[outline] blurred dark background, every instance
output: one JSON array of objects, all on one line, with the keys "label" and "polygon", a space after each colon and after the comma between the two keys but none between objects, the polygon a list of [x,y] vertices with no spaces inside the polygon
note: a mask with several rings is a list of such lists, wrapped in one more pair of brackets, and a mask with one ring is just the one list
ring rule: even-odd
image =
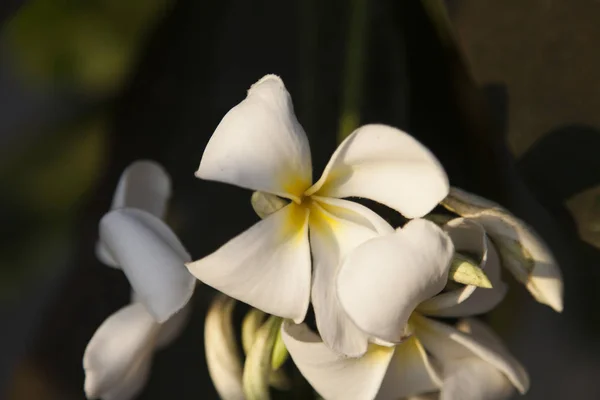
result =
[{"label": "blurred dark background", "polygon": [[[167,220],[196,259],[210,252],[255,221],[247,191],[193,178],[205,145],[221,117],[245,96],[247,88],[267,72],[281,75],[293,97],[296,111],[310,138],[317,177],[335,147],[344,94],[347,49],[353,49],[351,22],[356,0],[241,1],[157,0],[15,0],[0,2],[0,321],[0,398],[11,400],[83,399],[82,352],[100,322],[128,301],[129,287],[122,273],[99,264],[94,254],[98,220],[108,209],[120,172],[136,158],[160,161],[172,176],[175,190]],[[453,184],[494,199],[534,226],[555,250],[565,277],[565,311],[560,315],[537,303],[515,282],[506,301],[488,317],[530,373],[533,385],[526,399],[600,399],[600,52],[600,2],[593,0],[562,2],[543,0],[448,0],[448,21],[431,11],[436,2],[376,0],[367,3],[362,64],[361,122],[383,122],[405,129],[431,148],[445,166]],[[156,355],[151,379],[141,399],[215,399],[203,356],[203,317],[214,291],[200,285],[194,298],[195,310],[189,327],[174,345]]]}]

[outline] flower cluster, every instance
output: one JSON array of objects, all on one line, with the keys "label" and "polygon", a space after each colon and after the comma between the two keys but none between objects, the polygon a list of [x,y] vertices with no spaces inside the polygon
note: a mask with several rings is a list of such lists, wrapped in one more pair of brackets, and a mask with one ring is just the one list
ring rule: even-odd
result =
[{"label": "flower cluster", "polygon": [[[514,274],[538,300],[560,311],[562,307],[562,282],[556,260],[531,228],[499,205],[450,186],[445,171],[432,153],[410,135],[387,125],[366,125],[357,129],[338,146],[320,178],[313,183],[311,156],[307,138],[294,113],[291,98],[280,78],[269,74],[252,86],[244,100],[228,112],[217,127],[204,152],[196,177],[253,189],[252,204],[261,220],[210,254],[194,262],[169,227],[161,220],[170,192],[170,178],[153,162],[135,162],[121,177],[110,212],[101,220],[97,255],[105,264],[123,269],[133,289],[132,303],[108,318],[92,338],[84,356],[87,398],[131,399],[145,384],[153,351],[169,342],[182,328],[196,279],[222,292],[208,312],[205,327],[206,355],[211,377],[220,396],[226,400],[268,398],[268,387],[289,388],[290,383],[281,367],[288,354],[307,381],[324,399],[438,399],[499,399],[509,397],[515,388],[523,394],[529,385],[527,373],[490,329],[472,316],[488,312],[502,300],[508,288],[502,280],[502,266]],[[245,319],[242,335],[246,360],[242,367],[230,318],[235,299],[253,307]],[[403,227],[393,227],[381,216],[351,198],[368,198],[401,213],[408,221]],[[429,215],[440,204],[456,215]],[[310,306],[314,311],[314,321],[306,320]]]}]

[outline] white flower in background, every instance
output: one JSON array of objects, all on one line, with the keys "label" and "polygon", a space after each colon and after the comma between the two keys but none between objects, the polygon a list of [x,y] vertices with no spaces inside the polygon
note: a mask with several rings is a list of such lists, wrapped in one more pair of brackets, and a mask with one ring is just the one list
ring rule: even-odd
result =
[{"label": "white flower in background", "polygon": [[158,350],[168,345],[181,333],[187,322],[189,315],[189,307],[186,307],[163,324],[158,324],[147,311],[142,303],[132,302],[107,318],[96,331],[86,348],[83,359],[83,365],[85,372],[84,390],[88,399],[119,400],[127,400],[135,398],[146,384],[150,371],[153,353]]},{"label": "white flower in background", "polygon": [[[133,208],[146,211],[162,220],[164,217],[168,201],[171,195],[172,190],[171,185],[171,179],[163,167],[156,163],[151,161],[141,160],[133,163],[124,170],[120,178],[111,203],[111,210],[123,208]],[[96,245],[96,252],[98,259],[106,265],[116,268],[120,268],[101,241],[98,241]]]},{"label": "white flower in background", "polygon": [[206,148],[196,175],[202,179],[218,181],[279,196],[289,200],[289,204],[270,215],[208,256],[187,265],[190,272],[203,282],[230,296],[271,314],[302,322],[312,299],[318,327],[329,346],[348,355],[359,355],[367,349],[367,336],[353,325],[339,308],[334,289],[334,278],[339,262],[349,250],[366,240],[392,231],[391,227],[368,208],[340,198],[355,196],[368,198],[391,207],[409,218],[421,217],[435,207],[448,193],[448,182],[445,172],[432,154],[412,137],[397,129],[382,125],[366,125],[356,130],[336,150],[319,180],[313,184],[311,157],[307,138],[294,113],[291,98],[280,78],[269,74],[251,87],[245,100],[230,110],[217,127]]},{"label": "white flower in background", "polygon": [[86,377],[84,387],[88,399],[127,400],[134,398],[144,386],[148,377],[154,351],[167,345],[183,330],[189,314],[189,307],[185,307],[194,290],[195,279],[188,273],[183,264],[191,259],[176,236],[157,216],[162,217],[170,194],[170,179],[161,167],[151,161],[138,161],[125,170],[120,180],[112,205],[113,210],[103,217],[100,226],[100,240],[97,246],[97,253],[101,261],[111,266],[123,269],[133,287],[132,302],[112,315],[102,323],[88,344],[83,359],[83,365]]},{"label": "white flower in background", "polygon": [[531,227],[498,204],[481,197],[453,187],[448,196],[442,203],[448,209],[464,217],[477,222],[482,225],[498,249],[503,265],[512,272],[516,279],[524,284],[537,301],[548,305],[560,313],[563,308],[563,283],[560,269],[551,251],[544,242]]},{"label": "white flower in background", "polygon": [[[500,278],[499,258],[480,226],[464,219],[455,219],[444,226],[458,250],[476,255],[493,285],[492,289],[475,288],[468,286],[435,295],[445,286],[452,249],[443,235],[438,235],[440,245],[427,248],[418,245],[425,230],[434,230],[434,223],[414,219],[393,234],[369,240],[352,251],[340,267],[337,284],[340,303],[356,325],[371,336],[397,345],[391,346],[370,345],[366,354],[358,358],[347,358],[331,350],[318,335],[309,330],[304,324],[295,325],[288,321],[283,326],[283,339],[293,360],[307,380],[326,399],[395,399],[441,391],[441,399],[491,399],[493,393],[497,393],[499,377],[505,390],[506,379],[520,391],[525,392],[528,387],[528,377],[522,367],[502,348],[477,337],[472,337],[425,316],[460,317],[487,312],[501,301],[506,289]],[[405,252],[412,240],[416,249],[411,257]],[[468,381],[474,366],[481,371],[474,377],[477,381]],[[412,268],[427,271],[416,274],[410,272]],[[461,390],[471,397],[460,397]],[[482,392],[488,397],[479,397]]]}]

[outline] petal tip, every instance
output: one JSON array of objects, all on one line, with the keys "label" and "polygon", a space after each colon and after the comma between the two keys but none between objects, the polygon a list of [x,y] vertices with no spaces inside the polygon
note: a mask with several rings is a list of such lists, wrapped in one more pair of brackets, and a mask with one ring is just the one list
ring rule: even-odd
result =
[{"label": "petal tip", "polygon": [[557,278],[551,279],[545,279],[533,277],[527,282],[526,286],[529,291],[537,301],[550,307],[555,311],[559,313],[563,312],[563,287],[562,280]]},{"label": "petal tip", "polygon": [[88,400],[92,400],[100,398],[99,387],[99,383],[95,377],[92,371],[84,368],[85,375],[84,388],[85,395]]},{"label": "petal tip", "polygon": [[254,92],[259,89],[260,86],[265,83],[270,82],[283,88],[285,87],[283,82],[281,78],[277,75],[273,74],[267,74],[260,79],[255,83],[252,85],[248,91],[248,95],[252,94]]}]

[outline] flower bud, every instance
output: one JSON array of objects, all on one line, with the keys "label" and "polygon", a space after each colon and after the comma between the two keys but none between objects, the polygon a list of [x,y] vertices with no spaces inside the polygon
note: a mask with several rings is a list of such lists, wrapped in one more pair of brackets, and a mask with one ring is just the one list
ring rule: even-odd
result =
[{"label": "flower bud", "polygon": [[563,285],[561,273],[557,262],[546,244],[531,227],[498,204],[478,196],[453,187],[448,196],[441,204],[449,210],[459,215],[476,221],[482,225],[498,250],[503,264],[517,279],[524,284],[537,301],[550,306],[557,312],[561,312],[563,308]]}]

